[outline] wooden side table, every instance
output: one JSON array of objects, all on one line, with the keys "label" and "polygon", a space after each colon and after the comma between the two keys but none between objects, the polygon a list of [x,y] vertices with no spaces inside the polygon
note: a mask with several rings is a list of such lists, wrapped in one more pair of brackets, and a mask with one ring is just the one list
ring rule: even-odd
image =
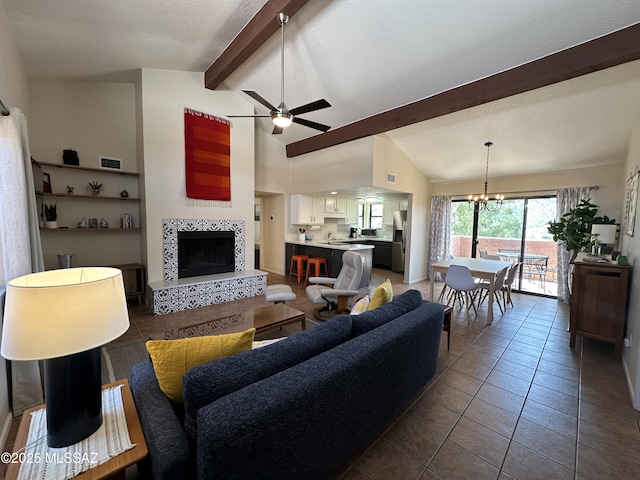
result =
[{"label": "wooden side table", "polygon": [[136,263],[131,264],[124,264],[114,265],[114,267],[120,269],[122,273],[126,296],[127,299],[136,298],[139,305],[143,305],[143,299],[145,288],[145,276],[144,267]]},{"label": "wooden side table", "polygon": [[[127,379],[123,379],[103,386],[103,390],[120,385],[124,385],[121,390],[126,420],[130,438],[135,447],[117,456],[102,464],[90,469],[73,478],[80,480],[117,479],[125,479],[125,469],[147,457],[148,451],[141,425]],[[14,444],[13,452],[19,452],[25,446],[28,436],[32,412],[45,407],[43,404],[25,411],[22,417]],[[10,463],[7,468],[5,480],[13,480],[18,477],[20,463]]]},{"label": "wooden side table", "polygon": [[450,348],[450,339],[451,327],[452,315],[453,307],[445,304],[444,312],[444,316],[443,331],[447,331],[447,350],[451,349]]}]

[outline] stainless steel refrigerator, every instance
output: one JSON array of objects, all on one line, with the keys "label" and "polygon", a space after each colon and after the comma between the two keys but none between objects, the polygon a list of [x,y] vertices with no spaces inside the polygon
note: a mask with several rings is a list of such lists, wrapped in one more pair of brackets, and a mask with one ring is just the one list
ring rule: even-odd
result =
[{"label": "stainless steel refrigerator", "polygon": [[407,210],[393,211],[393,234],[392,257],[392,272],[404,273],[406,238]]}]

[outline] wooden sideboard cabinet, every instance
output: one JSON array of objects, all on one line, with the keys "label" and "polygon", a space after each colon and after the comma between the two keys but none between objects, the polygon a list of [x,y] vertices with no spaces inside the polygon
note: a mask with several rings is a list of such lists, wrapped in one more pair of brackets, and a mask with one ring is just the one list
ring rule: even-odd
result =
[{"label": "wooden sideboard cabinet", "polygon": [[621,358],[623,345],[627,303],[629,267],[617,265],[613,262],[607,263],[598,263],[584,261],[585,256],[580,253],[572,263],[574,268],[571,299],[570,304],[570,347],[574,348],[577,335],[614,343],[615,347],[614,354],[616,358]]}]

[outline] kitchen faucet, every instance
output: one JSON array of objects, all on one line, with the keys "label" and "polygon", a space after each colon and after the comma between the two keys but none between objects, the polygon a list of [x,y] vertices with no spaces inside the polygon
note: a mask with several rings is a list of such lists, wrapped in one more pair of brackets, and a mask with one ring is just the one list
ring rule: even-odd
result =
[{"label": "kitchen faucet", "polygon": [[327,237],[327,238],[330,242],[331,238],[332,232],[329,231]]}]

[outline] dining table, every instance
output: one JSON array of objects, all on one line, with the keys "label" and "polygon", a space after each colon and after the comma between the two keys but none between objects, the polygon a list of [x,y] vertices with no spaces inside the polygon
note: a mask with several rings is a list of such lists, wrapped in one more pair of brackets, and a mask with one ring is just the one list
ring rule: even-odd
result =
[{"label": "dining table", "polygon": [[432,264],[432,268],[430,286],[431,299],[433,300],[434,296],[434,279],[436,273],[446,273],[451,265],[458,265],[468,267],[473,276],[479,278],[487,280],[489,285],[487,324],[490,325],[493,321],[493,307],[496,275],[503,270],[508,269],[512,264],[511,262],[499,260],[493,260],[478,258],[457,257],[448,260]]}]

